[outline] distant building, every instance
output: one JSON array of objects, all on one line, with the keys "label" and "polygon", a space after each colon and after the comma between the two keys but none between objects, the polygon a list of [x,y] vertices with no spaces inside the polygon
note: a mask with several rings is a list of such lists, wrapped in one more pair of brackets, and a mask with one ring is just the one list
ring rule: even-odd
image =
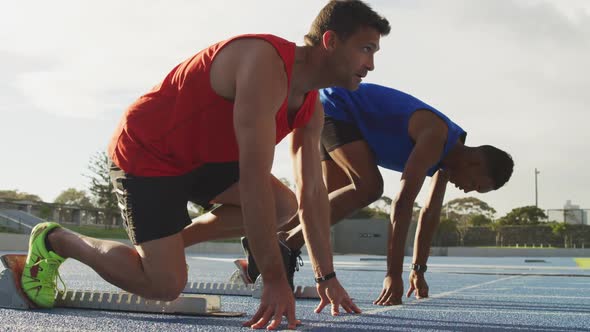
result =
[{"label": "distant building", "polygon": [[571,200],[567,200],[562,209],[547,209],[548,222],[554,221],[555,222],[571,224],[576,225],[590,225],[588,218],[588,213],[590,210],[581,208],[579,205],[572,204]]},{"label": "distant building", "polygon": [[[60,223],[66,223],[80,225],[103,225],[118,226],[122,225],[122,219],[119,211],[109,211],[105,209],[98,208],[84,207],[54,203],[50,203],[39,201],[33,201],[6,199],[0,199],[0,217],[9,218],[11,211],[20,211],[40,220],[35,220],[34,224],[40,221],[54,221]],[[17,217],[13,214],[13,218],[28,218],[21,214]]]}]

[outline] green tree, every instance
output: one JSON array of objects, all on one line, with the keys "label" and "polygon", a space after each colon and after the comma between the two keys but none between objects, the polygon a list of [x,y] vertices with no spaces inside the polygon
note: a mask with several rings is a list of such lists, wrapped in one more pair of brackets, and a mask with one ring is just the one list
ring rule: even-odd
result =
[{"label": "green tree", "polygon": [[564,244],[564,248],[567,248],[572,246],[573,240],[573,229],[572,225],[566,224],[565,222],[559,223],[555,222],[550,224],[550,225],[552,229],[552,233],[559,237],[563,238]]},{"label": "green tree", "polygon": [[40,202],[43,200],[38,196],[36,195],[23,192],[19,192],[18,190],[0,190],[0,199],[19,200],[32,201],[36,202]]},{"label": "green tree", "polygon": [[371,204],[372,208],[373,208],[384,214],[389,215],[391,211],[391,209],[392,199],[387,196],[382,196],[376,201]]},{"label": "green tree", "polygon": [[481,215],[493,220],[496,210],[490,206],[485,202],[478,199],[474,197],[466,197],[464,198],[460,198],[454,199],[446,203],[443,207],[443,212],[460,217],[464,216]]},{"label": "green tree", "polygon": [[354,219],[389,219],[389,215],[377,209],[374,209],[369,207],[365,207],[356,211],[351,215],[347,218]]},{"label": "green tree", "polygon": [[54,201],[54,203],[66,204],[67,205],[72,205],[86,208],[90,208],[94,207],[91,202],[90,198],[89,198],[87,193],[83,190],[78,190],[74,188],[68,188],[61,193]]},{"label": "green tree", "polygon": [[456,221],[457,229],[459,236],[460,244],[463,244],[464,237],[467,232],[468,228],[472,226],[470,220],[475,216],[481,215],[487,218],[492,219],[496,212],[495,209],[490,206],[485,202],[473,197],[456,198],[444,204],[442,212],[445,217]]},{"label": "green tree", "polygon": [[39,207],[39,212],[38,216],[43,219],[48,220],[52,220],[53,218],[53,207],[48,203],[41,203]]},{"label": "green tree", "polygon": [[110,179],[109,171],[110,163],[107,154],[103,151],[96,153],[91,157],[88,168],[92,174],[88,175],[84,175],[90,180],[89,190],[92,196],[92,200],[95,206],[108,210],[105,216],[108,224],[110,224],[112,217],[118,213],[118,208],[117,199],[114,193],[114,188]]},{"label": "green tree", "polygon": [[390,206],[391,206],[392,202],[392,199],[387,196],[382,196],[379,200],[383,201],[386,204]]},{"label": "green tree", "polygon": [[543,210],[535,206],[525,206],[523,207],[519,207],[514,209],[509,212],[503,217],[498,220],[498,224],[503,225],[534,225],[539,224],[540,220],[546,219],[547,217]]},{"label": "green tree", "polygon": [[491,226],[493,222],[492,219],[491,219],[484,215],[478,214],[474,215],[471,215],[468,220],[468,225],[471,226]]},{"label": "green tree", "polygon": [[457,223],[455,220],[447,218],[441,218],[440,222],[437,228],[433,238],[433,244],[437,246],[456,246],[459,241],[459,232],[457,227]]},{"label": "green tree", "polygon": [[[369,206],[377,211],[379,216],[386,216],[386,219],[390,217],[393,200],[387,196],[382,196],[376,201]],[[416,202],[414,202],[413,207],[412,220],[417,222],[421,206]]]}]

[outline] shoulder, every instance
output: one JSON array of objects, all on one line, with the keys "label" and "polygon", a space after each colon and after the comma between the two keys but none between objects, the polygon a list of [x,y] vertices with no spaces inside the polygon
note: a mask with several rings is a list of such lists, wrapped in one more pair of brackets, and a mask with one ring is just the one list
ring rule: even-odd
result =
[{"label": "shoulder", "polygon": [[269,42],[263,39],[257,38],[241,38],[229,42],[221,52],[229,53],[245,61],[256,60],[254,59],[263,60],[281,60],[281,58],[275,47]]},{"label": "shoulder", "polygon": [[270,80],[282,86],[286,84],[287,76],[285,69],[285,65],[283,60],[273,45],[263,39],[255,38],[245,38],[232,41],[222,52],[227,52],[226,57],[231,58],[230,62],[235,64],[234,66],[238,80],[249,85],[254,83],[259,84],[263,81]]},{"label": "shoulder", "polygon": [[412,115],[409,122],[408,133],[415,142],[422,137],[427,137],[431,140],[440,140],[444,142],[446,140],[448,129],[447,123],[443,119],[433,112],[429,110],[417,110]]},{"label": "shoulder", "polygon": [[220,48],[214,56],[216,62],[222,62],[225,64],[221,67],[227,67],[232,65],[247,63],[265,63],[269,65],[275,64],[284,66],[280,50],[283,48],[283,44],[289,42],[279,37],[273,35],[255,34],[244,34],[235,36],[219,43]]}]

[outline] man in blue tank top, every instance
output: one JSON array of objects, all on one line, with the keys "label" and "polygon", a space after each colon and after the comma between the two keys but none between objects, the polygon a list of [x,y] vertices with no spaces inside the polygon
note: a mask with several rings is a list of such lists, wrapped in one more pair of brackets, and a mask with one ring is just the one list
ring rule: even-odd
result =
[{"label": "man in blue tank top", "polygon": [[[388,265],[382,291],[374,303],[380,305],[400,305],[404,290],[402,277],[405,242],[411,219],[415,200],[427,175],[432,177],[429,197],[420,214],[416,236],[408,297],[414,292],[417,298],[428,297],[428,286],[424,277],[432,237],[439,222],[447,181],[467,193],[473,191],[483,193],[500,188],[508,181],[512,173],[514,162],[507,153],[489,145],[471,147],[464,145],[466,132],[446,116],[427,104],[405,93],[389,88],[372,84],[361,84],[358,90],[350,91],[339,88],[328,88],[320,91],[320,96],[325,112],[325,121],[322,136],[322,163],[324,178],[330,195],[331,223],[335,224],[355,211],[367,206],[382,196],[383,182],[378,166],[401,172],[400,190],[392,203],[391,224],[388,236]],[[289,230],[287,243],[290,248],[301,248],[304,243],[303,235],[296,221],[292,221],[282,230]]]}]

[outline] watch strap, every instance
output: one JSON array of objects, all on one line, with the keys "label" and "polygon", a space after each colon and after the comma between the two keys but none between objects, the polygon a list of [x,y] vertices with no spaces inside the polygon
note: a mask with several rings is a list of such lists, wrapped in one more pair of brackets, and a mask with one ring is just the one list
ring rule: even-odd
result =
[{"label": "watch strap", "polygon": [[334,272],[332,272],[323,276],[317,277],[315,279],[316,283],[320,283],[324,281],[326,281],[335,277],[336,277],[336,273]]}]

